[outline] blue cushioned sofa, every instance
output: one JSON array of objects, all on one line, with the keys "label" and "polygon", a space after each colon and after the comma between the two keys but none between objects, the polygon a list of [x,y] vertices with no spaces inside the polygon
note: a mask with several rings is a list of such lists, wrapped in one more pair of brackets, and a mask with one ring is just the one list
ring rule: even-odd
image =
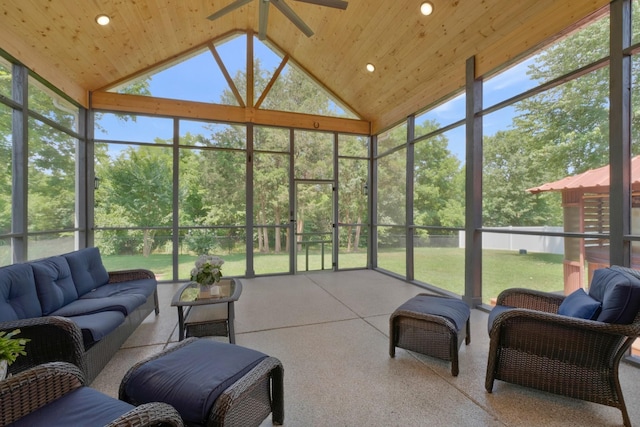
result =
[{"label": "blue cushioned sofa", "polygon": [[156,278],[152,272],[142,269],[107,272],[97,248],[87,248],[65,254],[8,266],[0,268],[0,331],[21,330],[20,336],[31,340],[26,347],[27,356],[21,356],[8,369],[12,374],[48,361],[65,361],[79,366],[85,374],[88,384],[94,379],[128,337],[151,312],[159,313]]}]

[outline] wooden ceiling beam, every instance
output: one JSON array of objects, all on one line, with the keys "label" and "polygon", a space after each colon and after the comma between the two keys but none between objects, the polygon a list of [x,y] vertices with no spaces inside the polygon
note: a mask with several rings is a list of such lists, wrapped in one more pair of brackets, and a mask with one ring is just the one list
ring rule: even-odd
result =
[{"label": "wooden ceiling beam", "polygon": [[144,114],[238,123],[250,123],[267,126],[290,127],[303,129],[364,135],[370,135],[370,123],[366,121],[334,117],[319,116],[315,115],[232,106],[159,98],[103,92],[93,92],[91,96],[91,107],[98,110]]}]

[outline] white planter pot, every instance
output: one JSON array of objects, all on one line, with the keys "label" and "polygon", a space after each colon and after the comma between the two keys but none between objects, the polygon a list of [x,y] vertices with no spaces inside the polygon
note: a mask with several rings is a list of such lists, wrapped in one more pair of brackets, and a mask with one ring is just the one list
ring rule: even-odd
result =
[{"label": "white planter pot", "polygon": [[219,297],[220,295],[220,286],[218,285],[200,285],[199,294],[199,298],[204,298]]}]

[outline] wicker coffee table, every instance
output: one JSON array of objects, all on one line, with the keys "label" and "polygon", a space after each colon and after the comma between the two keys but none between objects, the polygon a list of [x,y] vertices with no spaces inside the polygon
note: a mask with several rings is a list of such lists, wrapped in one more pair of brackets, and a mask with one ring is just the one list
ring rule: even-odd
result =
[{"label": "wicker coffee table", "polygon": [[201,292],[199,283],[193,282],[188,282],[174,295],[171,305],[177,307],[178,313],[179,341],[181,341],[186,337],[220,336],[228,336],[230,343],[235,344],[234,317],[234,302],[238,300],[242,291],[242,284],[238,278],[221,279],[219,284],[219,295],[211,295],[207,293]]}]

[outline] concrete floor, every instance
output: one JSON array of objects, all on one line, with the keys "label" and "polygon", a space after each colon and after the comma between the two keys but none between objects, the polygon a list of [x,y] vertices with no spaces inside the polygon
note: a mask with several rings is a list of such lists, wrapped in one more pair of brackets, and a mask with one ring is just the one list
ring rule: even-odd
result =
[{"label": "concrete floor", "polygon": [[[285,371],[285,426],[621,426],[623,417],[617,409],[545,393],[497,381],[492,394],[485,392],[484,383],[488,348],[487,313],[472,309],[471,344],[460,349],[459,377],[450,376],[450,363],[399,349],[394,359],[388,355],[388,322],[390,314],[401,304],[423,289],[372,271],[343,272],[243,279],[243,293],[236,305],[236,344],[256,349],[282,360]],[[181,284],[160,284],[159,289],[161,311],[158,316],[151,314],[135,332],[92,384],[94,388],[117,398],[119,381],[133,363],[159,351],[177,340],[177,310],[170,306],[171,297]],[[620,376],[632,423],[640,425],[640,369],[622,362]],[[261,425],[271,426],[271,417]]]}]

